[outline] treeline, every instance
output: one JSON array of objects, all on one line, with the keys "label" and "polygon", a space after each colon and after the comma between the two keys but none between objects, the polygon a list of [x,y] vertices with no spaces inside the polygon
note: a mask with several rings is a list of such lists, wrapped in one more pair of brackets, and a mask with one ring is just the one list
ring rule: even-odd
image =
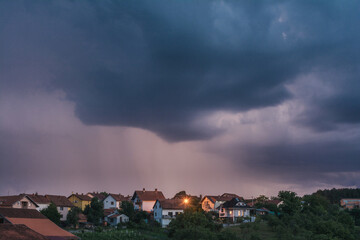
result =
[{"label": "treeline", "polygon": [[332,189],[318,190],[315,194],[325,197],[330,203],[335,204],[339,204],[340,200],[343,198],[360,198],[360,189],[358,188],[348,188],[336,189],[334,188]]}]

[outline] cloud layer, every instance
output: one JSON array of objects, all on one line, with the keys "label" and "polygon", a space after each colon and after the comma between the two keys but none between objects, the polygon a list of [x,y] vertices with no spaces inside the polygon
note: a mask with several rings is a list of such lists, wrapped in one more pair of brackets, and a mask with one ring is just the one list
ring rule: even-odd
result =
[{"label": "cloud layer", "polygon": [[[360,92],[359,72],[360,60],[359,1],[319,1],[310,3],[301,1],[80,1],[11,1],[2,0],[0,6],[0,98],[2,102],[0,128],[5,137],[0,140],[1,163],[13,172],[25,162],[44,164],[50,175],[54,169],[39,151],[25,161],[29,149],[34,149],[32,138],[43,139],[38,143],[46,148],[50,139],[57,139],[71,128],[74,136],[66,135],[70,143],[60,142],[62,153],[78,142],[72,138],[92,136],[95,140],[81,144],[79,152],[69,151],[68,159],[82,158],[74,162],[80,165],[94,153],[86,151],[96,145],[99,137],[92,129],[98,129],[114,141],[128,141],[110,137],[104,126],[117,132],[118,127],[125,127],[146,135],[150,131],[160,137],[151,136],[162,143],[160,162],[165,163],[175,153],[181,155],[175,146],[196,146],[196,150],[184,150],[188,158],[194,158],[206,165],[207,151],[236,169],[258,169],[266,177],[300,184],[303,177],[322,184],[359,185],[354,177],[360,169],[357,163],[359,154]],[[103,145],[98,158],[105,157],[104,164],[111,164],[107,154],[118,153],[115,145],[107,150]],[[146,170],[133,167],[133,162],[143,162],[133,157],[124,164],[135,174]],[[130,150],[124,157],[136,156],[137,143],[132,141]],[[89,166],[97,170],[100,166],[94,158]],[[75,117],[53,118],[61,113],[67,116],[73,112]],[[340,181],[339,176],[351,171],[350,177]],[[253,179],[242,171],[238,179]],[[28,124],[26,120],[33,121],[33,113],[40,124]],[[44,155],[49,156],[58,152],[53,149]],[[53,160],[54,166],[62,160]],[[49,104],[43,106],[39,99]]]}]

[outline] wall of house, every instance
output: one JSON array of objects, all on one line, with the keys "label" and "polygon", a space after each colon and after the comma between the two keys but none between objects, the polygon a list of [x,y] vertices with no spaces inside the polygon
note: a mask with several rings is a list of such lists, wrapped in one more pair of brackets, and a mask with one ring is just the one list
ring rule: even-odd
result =
[{"label": "wall of house", "polygon": [[153,209],[154,215],[154,219],[161,224],[162,214],[162,208],[160,207],[160,203],[158,202],[157,201]]},{"label": "wall of house", "polygon": [[142,210],[144,211],[151,212],[155,203],[155,201],[143,201],[142,204]]},{"label": "wall of house", "polygon": [[214,203],[212,203],[207,197],[203,200],[202,205],[202,209],[205,211],[210,211],[214,210]]},{"label": "wall of house", "polygon": [[35,208],[39,211],[40,211],[47,208],[50,204],[36,204],[40,207]]},{"label": "wall of house", "polygon": [[250,217],[250,210],[248,209],[234,209],[236,210],[230,209],[225,209],[223,207],[219,213],[219,216],[222,217],[232,218],[233,217],[237,218],[240,217]]},{"label": "wall of house", "polygon": [[61,216],[60,220],[62,221],[66,221],[68,213],[70,210],[70,208],[68,207],[57,207],[58,212],[62,215]]},{"label": "wall of house", "polygon": [[133,201],[132,201],[134,205],[134,209],[136,210],[140,210],[141,208],[141,203],[137,195],[136,195]]},{"label": "wall of house", "polygon": [[14,203],[12,207],[15,208],[23,208],[23,206],[22,202],[26,202],[27,203],[27,207],[25,208],[30,209],[36,209],[35,203],[34,205],[27,197],[23,197],[22,199]]},{"label": "wall of house", "polygon": [[103,204],[104,202],[104,209],[109,209],[116,208],[118,207],[118,203],[116,201],[113,197],[109,195],[108,197],[104,199]]},{"label": "wall of house", "polygon": [[79,208],[83,210],[82,208],[82,204],[80,199],[73,195],[72,195],[68,198],[69,200],[69,201],[73,203],[74,206]]}]

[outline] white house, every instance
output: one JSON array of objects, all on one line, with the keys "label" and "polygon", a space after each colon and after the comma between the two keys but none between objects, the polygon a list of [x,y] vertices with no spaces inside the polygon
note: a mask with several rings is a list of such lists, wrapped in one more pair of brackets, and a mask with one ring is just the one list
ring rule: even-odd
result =
[{"label": "white house", "polygon": [[48,200],[49,198],[50,202],[54,203],[57,208],[57,209],[61,216],[60,220],[62,221],[66,221],[68,213],[74,206],[66,196],[56,195],[45,195]]},{"label": "white house", "polygon": [[103,204],[104,202],[104,209],[111,209],[115,208],[119,209],[121,206],[121,202],[127,200],[123,195],[119,194],[110,194],[104,199]]},{"label": "white house", "polygon": [[246,203],[242,201],[238,198],[233,198],[233,199],[222,204],[219,208],[219,217],[222,218],[227,218],[231,220],[232,222],[236,222],[239,218],[250,217],[250,211],[254,208],[250,208]]},{"label": "white house", "polygon": [[161,224],[162,228],[168,226],[171,221],[171,220],[175,219],[178,214],[183,213],[185,208],[186,208],[186,204],[183,200],[179,199],[165,199],[161,200],[157,200],[153,207],[153,209],[154,219]]},{"label": "white house", "polygon": [[112,226],[116,226],[120,223],[125,223],[129,221],[129,217],[124,214],[121,214],[117,211],[119,210],[115,210],[104,216],[104,221],[108,223],[108,224]]},{"label": "white house", "polygon": [[141,210],[149,212],[151,212],[156,201],[157,200],[164,200],[165,198],[162,192],[155,189],[155,191],[146,191],[144,187],[142,191],[135,191],[133,195],[132,199],[131,199],[134,205],[134,209],[137,210]]}]

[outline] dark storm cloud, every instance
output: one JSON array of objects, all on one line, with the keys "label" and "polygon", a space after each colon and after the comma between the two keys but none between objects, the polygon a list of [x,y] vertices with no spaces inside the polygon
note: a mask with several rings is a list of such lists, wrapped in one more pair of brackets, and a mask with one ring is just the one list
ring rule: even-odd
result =
[{"label": "dark storm cloud", "polygon": [[[358,84],[350,84],[358,82],[359,50],[360,34],[358,30],[359,14],[359,3],[355,1],[318,1],[313,3],[298,1],[94,1],[1,1],[0,20],[2,75],[19,67],[27,75],[41,75],[41,71],[48,71],[48,87],[64,90],[68,98],[76,103],[76,115],[87,125],[112,125],[131,126],[148,129],[170,141],[205,139],[217,134],[218,130],[196,124],[195,119],[213,110],[241,111],[278,104],[291,97],[284,86],[299,75],[318,69],[339,73],[338,79],[331,79],[342,89],[336,95],[318,100],[318,104],[309,106],[298,121],[313,128],[325,129],[329,126],[344,122],[357,124],[360,120],[358,114],[354,114],[354,110],[359,108]],[[17,81],[13,79],[13,85],[26,83],[26,77]],[[355,80],[348,80],[345,75]],[[328,121],[318,121],[324,118]]]}]

